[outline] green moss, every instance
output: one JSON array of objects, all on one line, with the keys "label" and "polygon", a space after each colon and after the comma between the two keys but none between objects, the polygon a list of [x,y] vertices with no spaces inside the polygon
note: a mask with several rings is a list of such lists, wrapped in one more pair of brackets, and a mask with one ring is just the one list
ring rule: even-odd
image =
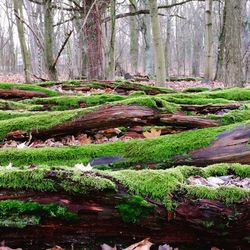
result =
[{"label": "green moss", "polygon": [[[233,102],[222,98],[214,98],[216,99],[202,97],[196,96],[189,96],[175,95],[167,96],[166,95],[162,96],[162,98],[169,102],[179,104],[183,104],[198,105],[217,104],[224,104],[231,103]],[[160,94],[159,96],[161,96]]]},{"label": "green moss", "polygon": [[60,169],[56,169],[52,170],[45,168],[39,167],[41,168],[29,169],[19,169],[9,170],[1,169],[0,174],[0,187],[7,189],[21,189],[37,191],[62,191],[68,193],[76,193],[85,194],[89,192],[105,190],[105,189],[114,190],[116,186],[111,181],[106,179],[94,176],[88,175],[84,175],[79,171]]},{"label": "green moss", "polygon": [[117,206],[117,207],[120,214],[124,222],[129,223],[139,223],[140,220],[144,217],[148,215],[154,211],[155,206],[151,205],[141,197],[139,196],[125,196],[127,197],[123,197],[122,203]]},{"label": "green moss", "polygon": [[68,211],[66,208],[53,203],[49,204],[41,204],[36,202],[28,201],[27,202],[15,200],[5,200],[0,202],[0,227],[10,227],[23,228],[29,225],[36,225],[40,224],[42,218],[56,218],[71,221],[77,219],[77,215]]},{"label": "green moss", "polygon": [[27,111],[23,112],[13,111],[1,111],[0,109],[0,121],[5,120],[7,120],[15,118],[24,117],[28,117],[36,115],[44,114],[44,115],[49,113],[46,112],[41,113],[39,112],[33,112]]},{"label": "green moss", "polygon": [[202,221],[202,226],[207,229],[212,228],[214,226],[214,222],[212,221]]},{"label": "green moss", "polygon": [[204,129],[189,131],[171,135],[163,136],[157,138],[140,140],[131,140],[126,143],[125,150],[123,155],[127,159],[131,159],[135,162],[168,162],[172,156],[186,154],[190,151],[196,149],[206,147],[216,138],[219,133],[229,129],[229,127],[219,127],[217,128],[212,128]]},{"label": "green moss", "polygon": [[79,108],[81,103],[85,103],[87,107],[90,107],[99,105],[116,101],[123,100],[126,98],[119,95],[111,94],[94,94],[90,96],[61,96],[46,98],[34,98],[30,100],[26,100],[22,103],[36,104],[48,106],[47,110],[63,110],[74,109]]},{"label": "green moss", "polygon": [[237,176],[245,178],[250,178],[250,167],[246,165],[234,164],[216,164],[205,168],[186,166],[181,166],[173,169],[161,170],[144,170],[138,171],[132,170],[114,171],[116,172],[107,171],[106,173],[127,187],[132,194],[146,196],[159,202],[163,202],[167,210],[171,210],[175,206],[175,202],[172,198],[175,192],[190,196],[192,198],[200,199],[204,198],[214,200],[219,200],[227,204],[235,202],[245,198],[250,198],[250,190],[231,186],[226,186],[218,188],[214,188],[196,185],[187,185],[186,180],[191,176],[200,176],[206,178],[210,176],[226,175],[234,173]]},{"label": "green moss", "polygon": [[143,106],[150,107],[166,111],[171,113],[176,111],[178,107],[176,104],[172,103],[170,103],[159,97],[145,96],[141,96],[143,97],[139,97],[129,98],[125,100],[116,102],[115,103],[125,104],[129,105],[130,104],[138,104]]},{"label": "green moss", "polygon": [[199,92],[203,92],[208,91],[211,89],[204,87],[195,87],[191,88],[188,88],[182,91],[185,93],[186,91],[186,93],[190,93],[191,91],[191,93],[195,92],[193,93]]},{"label": "green moss", "polygon": [[5,138],[6,134],[12,131],[16,130],[20,130],[28,132],[32,130],[33,129],[44,129],[52,127],[63,122],[69,121],[75,117],[77,117],[85,114],[93,110],[94,109],[88,108],[90,109],[82,109],[69,111],[55,112],[34,113],[30,114],[29,112],[27,117],[25,113],[25,116],[21,115],[18,117],[6,120],[0,120],[0,140]]},{"label": "green moss", "polygon": [[107,173],[127,187],[132,194],[139,195],[143,195],[164,203],[167,209],[170,210],[172,209],[172,202],[170,194],[176,190],[177,190],[178,186],[185,181],[184,177],[180,171],[173,169],[167,170],[156,170],[158,171],[150,170],[140,170],[142,171],[127,170],[112,172]]},{"label": "green moss", "polygon": [[[220,133],[229,129],[237,126],[237,124],[215,128],[209,128],[189,131],[176,134],[163,136],[156,138],[140,140],[121,141],[105,144],[94,144],[77,147],[49,148],[4,149],[0,149],[0,165],[6,165],[10,162],[17,166],[33,164],[57,165],[62,166],[68,165],[69,166],[78,163],[86,163],[89,161],[99,157],[112,156],[116,157],[117,156],[121,157],[128,163],[148,163],[152,162],[159,163],[166,163],[166,165],[170,162],[172,157],[176,155],[186,155],[188,158],[188,152],[192,150],[208,146]],[[13,127],[12,120],[18,121],[23,124],[24,118],[9,119],[9,125]],[[17,123],[16,128],[20,128]],[[4,122],[6,121],[0,121],[0,124]]]},{"label": "green moss", "polygon": [[146,94],[144,91],[135,91],[133,92],[128,96],[131,97],[135,97],[147,95]]},{"label": "green moss", "polygon": [[219,188],[215,188],[203,186],[193,185],[186,185],[185,188],[187,195],[197,199],[221,200],[225,202],[226,204],[230,204],[239,201],[243,199],[250,198],[250,190],[237,187],[233,186],[224,186]]},{"label": "green moss", "polygon": [[248,108],[246,109],[233,110],[229,112],[222,115],[209,115],[208,118],[210,118],[215,119],[220,121],[221,125],[228,125],[230,124],[242,122],[250,119],[250,109]]},{"label": "green moss", "polygon": [[11,89],[13,88],[21,90],[34,91],[41,92],[47,94],[49,96],[55,96],[59,95],[59,93],[53,90],[50,90],[36,85],[30,84],[23,84],[5,83],[0,83],[0,89]]},{"label": "green moss", "polygon": [[250,89],[248,88],[229,88],[231,89],[227,89],[210,92],[205,95],[209,98],[223,98],[229,100],[241,101],[246,100],[250,100]]},{"label": "green moss", "polygon": [[19,102],[4,100],[0,100],[0,109],[5,110],[31,110],[38,109],[39,107],[39,105],[29,105]]}]

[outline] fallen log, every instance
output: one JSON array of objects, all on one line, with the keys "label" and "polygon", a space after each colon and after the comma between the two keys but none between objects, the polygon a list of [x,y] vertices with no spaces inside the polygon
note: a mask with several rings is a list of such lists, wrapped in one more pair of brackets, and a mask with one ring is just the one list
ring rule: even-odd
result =
[{"label": "fallen log", "polygon": [[[121,126],[154,125],[162,125],[178,127],[179,126],[187,128],[201,128],[218,126],[219,123],[211,119],[199,118],[199,117],[169,114],[162,113],[154,108],[146,107],[138,105],[125,105],[119,104],[115,105],[109,104],[111,105],[104,105],[82,116],[74,117],[70,120],[45,129],[41,128],[42,129],[37,128],[31,129],[30,134],[32,134],[33,138],[43,138],[56,137],[65,135],[76,134],[83,131],[96,129],[95,130],[110,128],[113,128]],[[24,139],[27,131],[19,130],[17,125],[16,130],[15,130],[7,134],[7,139]]]},{"label": "fallen log", "polygon": [[208,147],[195,150],[189,152],[188,160],[186,156],[177,156],[173,157],[173,161],[177,164],[193,164],[197,166],[204,166],[215,163],[220,162],[238,162],[243,164],[245,163],[250,164],[250,149],[249,145],[250,131],[250,125],[242,125],[232,129],[224,132],[218,135],[217,139],[211,143]]},{"label": "fallen log", "polygon": [[[188,167],[183,167],[175,170],[157,171],[141,171],[114,172],[84,173],[62,169],[53,170],[37,168],[31,169],[7,171],[2,171],[0,177],[1,181],[7,178],[6,182],[1,182],[0,197],[0,239],[5,241],[6,245],[20,247],[27,249],[42,249],[46,246],[55,244],[65,247],[70,247],[86,246],[92,249],[99,249],[100,245],[90,244],[94,242],[109,243],[110,241],[118,243],[131,242],[145,238],[150,237],[154,243],[159,244],[166,242],[177,245],[182,244],[200,246],[200,250],[213,246],[226,249],[244,248],[248,247],[248,236],[250,232],[250,212],[249,191],[241,188],[234,188],[234,198],[228,193],[215,199],[210,199],[199,196],[194,197],[177,187],[183,182],[183,178],[197,173],[206,174],[210,171],[216,173],[219,166],[215,166],[203,169],[204,173],[198,169],[192,169]],[[249,166],[225,166],[230,173],[245,169]],[[232,188],[225,187],[216,189],[208,189],[213,193]],[[135,187],[139,196],[134,196]],[[175,207],[169,207],[170,203],[175,203]],[[226,202],[230,196],[230,203]]]},{"label": "fallen log", "polygon": [[181,109],[184,111],[191,111],[196,113],[203,114],[216,113],[225,110],[232,110],[239,109],[241,106],[241,104],[234,103],[232,104],[219,104],[201,105],[190,105],[184,104],[186,105],[181,105]]},{"label": "fallen log", "polygon": [[120,94],[127,95],[132,91],[143,91],[147,94],[150,95],[154,95],[168,93],[174,93],[175,91],[171,89],[166,88],[162,88],[148,85],[145,85],[138,83],[126,81],[120,81],[98,80],[83,80],[81,81],[75,81],[69,82],[71,81],[61,82],[47,83],[45,82],[40,84],[40,86],[46,86],[60,85],[62,88],[62,90],[66,90],[81,91],[86,92],[91,90],[92,89],[104,89],[102,90],[108,89],[112,90]]},{"label": "fallen log", "polygon": [[[250,164],[250,148],[248,143],[250,135],[250,125],[241,125],[235,124],[233,125],[192,130],[145,140],[118,141],[112,143],[95,145],[95,144],[78,147],[47,148],[29,149],[16,150],[0,149],[0,165],[6,165],[10,162],[17,166],[31,164],[38,164],[53,165],[56,161],[56,164],[65,166],[80,163],[96,165],[118,164],[121,168],[133,166],[156,167],[167,168],[178,165],[188,165],[205,166],[212,163],[231,162],[245,163]],[[17,135],[11,134],[12,137],[22,138],[24,135],[24,140],[28,140],[28,135],[21,131],[16,131]],[[49,134],[46,130],[43,135]]]},{"label": "fallen log", "polygon": [[215,127],[219,125],[220,124],[216,121],[209,119],[202,118],[193,116],[180,115],[176,115],[174,114],[172,115],[163,115],[160,117],[160,121],[164,124],[170,126],[178,127],[179,126],[189,128],[198,128]]},{"label": "fallen log", "polygon": [[47,97],[48,95],[46,93],[35,91],[22,90],[13,88],[11,89],[0,89],[0,98],[6,99],[17,98],[22,99],[26,99],[36,97]]}]

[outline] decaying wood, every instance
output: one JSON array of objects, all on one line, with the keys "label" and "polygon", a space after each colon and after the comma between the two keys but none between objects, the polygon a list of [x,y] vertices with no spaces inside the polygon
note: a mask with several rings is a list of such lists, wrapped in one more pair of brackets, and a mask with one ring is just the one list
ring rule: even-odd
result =
[{"label": "decaying wood", "polygon": [[[76,133],[94,129],[96,130],[109,128],[113,128],[121,126],[129,126],[131,127],[139,125],[156,125],[179,126],[189,128],[198,128],[211,127],[218,126],[218,123],[213,120],[194,117],[185,116],[170,114],[161,113],[155,109],[134,104],[135,105],[124,105],[119,104],[115,105],[103,105],[98,109],[83,116],[79,117],[67,122],[62,123],[47,129],[33,129],[31,132],[33,138],[43,138],[56,137],[71,134],[76,134]],[[8,134],[7,139],[21,139],[25,137],[23,131],[13,131]]]},{"label": "decaying wood", "polygon": [[165,124],[171,126],[180,126],[188,128],[198,128],[215,127],[219,125],[218,122],[217,122],[213,120],[202,118],[194,116],[178,115],[168,115],[164,116],[161,116],[160,121]]},{"label": "decaying wood", "polygon": [[232,110],[239,109],[241,105],[242,104],[235,103],[231,103],[233,104],[218,104],[200,105],[181,105],[181,109],[184,111],[192,111],[201,114],[217,113],[217,112],[225,110]]},{"label": "decaying wood", "polygon": [[[73,222],[69,222],[57,219],[50,219],[42,220],[42,224],[35,226],[29,226],[22,229],[0,228],[1,238],[5,240],[6,245],[14,247],[25,246],[25,249],[34,249],[32,245],[40,246],[42,250],[47,244],[53,245],[57,244],[63,247],[69,246],[89,245],[94,241],[109,242],[109,240],[118,243],[121,241],[131,243],[149,237],[156,245],[165,242],[177,244],[190,244],[195,243],[196,247],[200,245],[204,247],[205,244],[214,245],[222,249],[236,249],[234,248],[247,249],[248,244],[246,238],[250,232],[250,200],[244,200],[233,205],[227,206],[219,201],[212,201],[204,199],[196,201],[189,200],[184,197],[179,196],[179,203],[174,212],[167,212],[162,204],[158,204],[157,209],[145,218],[142,218],[138,224],[124,223],[116,207],[124,194],[113,192],[91,193],[91,195],[77,196],[57,193],[21,192],[8,191],[4,197],[0,196],[0,200],[18,198],[23,201],[33,201],[41,203],[56,203],[65,206],[71,211],[78,214],[80,219]],[[227,228],[222,230],[219,226],[210,228],[204,227],[204,222],[212,222],[216,225],[226,225]],[[91,249],[100,249],[93,246]]]},{"label": "decaying wood", "polygon": [[196,150],[189,152],[189,157],[187,158],[184,156],[174,156],[173,161],[177,164],[193,164],[197,166],[205,166],[210,164],[224,162],[231,163],[235,162],[245,164],[250,164],[250,148],[249,144],[250,134],[250,125],[241,125],[231,130],[221,133],[215,141],[211,143],[208,147]]},{"label": "decaying wood", "polygon": [[37,97],[47,97],[48,95],[46,93],[35,91],[22,90],[13,88],[11,89],[0,89],[0,98],[6,99],[11,98],[18,98],[23,99]]}]

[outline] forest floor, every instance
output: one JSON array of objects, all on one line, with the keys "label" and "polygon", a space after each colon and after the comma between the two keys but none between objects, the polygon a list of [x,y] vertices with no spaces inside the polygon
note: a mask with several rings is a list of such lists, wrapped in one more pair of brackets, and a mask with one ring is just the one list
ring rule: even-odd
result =
[{"label": "forest floor", "polygon": [[[246,88],[223,89],[221,83],[214,83],[208,86],[197,82],[180,81],[169,84],[169,88],[158,88],[147,82],[146,84],[124,81],[75,81],[45,82],[33,84],[21,84],[17,79],[13,78],[16,83],[0,83],[0,241],[13,248],[32,249],[46,249],[60,250],[60,247],[49,248],[55,244],[67,249],[96,249],[109,250],[127,247],[126,250],[171,249],[171,245],[178,249],[249,249],[250,219],[250,89]],[[0,250],[11,250],[5,247],[0,246]],[[155,244],[151,247],[149,239]]]},{"label": "forest floor", "polygon": [[[184,81],[167,81],[166,84],[167,87],[172,88],[178,90],[183,90],[187,88],[198,87],[207,87],[212,89],[217,88],[224,88],[224,83],[222,82],[215,81],[208,83],[202,83],[202,80],[191,81],[187,81],[183,80]],[[8,73],[10,74],[4,73],[0,73],[0,82],[7,82],[20,83],[24,83],[25,81],[23,74],[18,74]],[[65,81],[67,80],[67,76],[62,76],[58,78],[61,81]],[[250,83],[247,83],[243,86],[246,87],[250,87]],[[140,82],[143,84],[149,84],[149,82]],[[37,79],[33,77],[33,81],[37,81]],[[183,78],[188,78],[188,76],[183,76]],[[154,84],[152,81],[150,84]]]}]

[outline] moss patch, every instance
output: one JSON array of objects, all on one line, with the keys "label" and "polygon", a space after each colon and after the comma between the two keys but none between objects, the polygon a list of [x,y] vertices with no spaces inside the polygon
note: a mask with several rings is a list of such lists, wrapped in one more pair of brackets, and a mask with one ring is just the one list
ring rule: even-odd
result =
[{"label": "moss patch", "polygon": [[83,174],[79,171],[60,169],[55,169],[53,170],[45,168],[38,168],[34,169],[19,169],[7,170],[1,169],[0,174],[0,188],[11,189],[20,189],[38,191],[62,191],[68,193],[76,193],[85,194],[89,192],[95,191],[108,190],[115,190],[115,185],[111,181],[103,178]]},{"label": "moss patch", "polygon": [[111,94],[94,94],[90,96],[61,96],[46,98],[34,98],[30,100],[26,100],[22,102],[24,103],[44,105],[50,106],[47,108],[54,111],[63,110],[74,109],[79,108],[81,103],[83,103],[88,107],[95,106],[99,105],[116,101],[124,100],[127,97],[123,97],[119,95]]},{"label": "moss patch", "polygon": [[148,215],[154,211],[155,206],[151,205],[140,196],[125,196],[127,197],[123,197],[123,199],[121,203],[117,206],[119,212],[124,222],[129,223],[139,223],[140,220],[144,217]]},{"label": "moss patch", "polygon": [[[32,130],[33,129],[44,129],[52,127],[56,125],[70,120],[74,118],[85,114],[93,110],[94,109],[88,108],[90,109],[81,109],[69,111],[55,112],[36,113],[26,113],[25,116],[23,115],[19,115],[21,116],[16,115],[16,118],[5,120],[0,120],[0,140],[4,139],[7,134],[8,133],[12,131],[19,130],[20,130],[28,132]],[[26,116],[26,114],[28,114],[28,116]]]},{"label": "moss patch", "polygon": [[68,211],[66,208],[53,203],[49,204],[41,204],[36,202],[28,201],[27,202],[15,200],[7,200],[3,201],[0,201],[0,227],[6,227],[23,228],[29,225],[36,225],[40,224],[42,218],[55,218],[72,221],[76,219],[77,215]]}]

